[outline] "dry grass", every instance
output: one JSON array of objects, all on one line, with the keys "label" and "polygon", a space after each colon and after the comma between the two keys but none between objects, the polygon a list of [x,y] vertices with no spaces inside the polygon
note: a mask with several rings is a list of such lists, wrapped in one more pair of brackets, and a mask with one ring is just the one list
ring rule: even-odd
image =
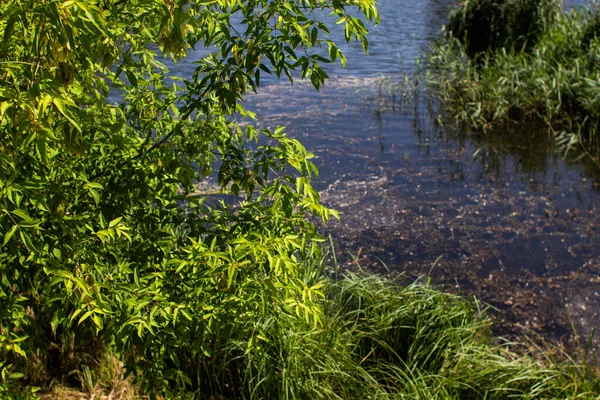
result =
[{"label": "dry grass", "polygon": [[80,388],[69,387],[62,384],[50,385],[49,389],[37,394],[41,400],[81,400],[85,399],[94,400],[129,400],[143,398],[145,396],[140,396],[138,391],[129,378],[125,378],[125,372],[122,364],[114,354],[110,353],[105,353],[101,357],[97,364],[91,369],[87,366],[82,368],[82,371],[74,371],[73,373],[77,378],[80,383]]}]

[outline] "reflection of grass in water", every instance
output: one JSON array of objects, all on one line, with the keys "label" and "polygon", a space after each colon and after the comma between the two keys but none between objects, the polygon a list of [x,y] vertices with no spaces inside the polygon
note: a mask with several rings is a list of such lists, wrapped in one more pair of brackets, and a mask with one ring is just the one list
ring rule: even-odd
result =
[{"label": "reflection of grass in water", "polygon": [[[500,173],[507,156],[512,156],[522,172],[529,175],[548,172],[548,158],[554,157],[557,148],[544,120],[537,118],[500,120],[490,125],[473,124],[464,110],[457,116],[452,105],[447,102],[448,98],[442,95],[443,105],[435,94],[439,94],[438,85],[427,86],[436,78],[418,59],[413,72],[401,71],[395,75],[366,77],[346,76],[335,77],[322,89],[324,101],[315,101],[315,94],[308,95],[306,90],[311,82],[297,82],[294,86],[274,85],[264,87],[251,101],[258,109],[260,117],[264,113],[271,124],[293,125],[295,121],[316,123],[315,115],[320,115],[324,118],[332,117],[358,109],[371,117],[376,125],[380,148],[387,150],[379,125],[386,115],[399,115],[412,117],[413,132],[422,140],[451,140],[461,147],[466,146],[465,140],[478,149],[477,158],[486,171]],[[586,170],[586,176],[598,175],[597,167],[587,159],[580,163]],[[293,113],[283,112],[292,103],[298,107]],[[403,156],[406,164],[410,153]],[[451,85],[449,76],[444,83]]]},{"label": "reflection of grass in water", "polygon": [[[387,113],[405,112],[410,106],[418,103],[421,90],[419,76],[418,74],[410,75],[404,71],[400,71],[399,75],[389,76],[381,76],[377,78],[374,85],[362,88],[359,93],[361,108],[364,111],[374,111],[376,115],[381,115]],[[374,93],[371,87],[377,87]]]},{"label": "reflection of grass in water", "polygon": [[[428,54],[429,80],[430,87],[440,98],[448,115],[455,120],[472,128],[489,132],[511,120],[516,121],[538,120],[543,122],[546,128],[565,152],[576,149],[577,154],[588,154],[597,160],[600,153],[600,41],[598,37],[600,22],[599,14],[585,9],[564,14],[549,8],[528,22],[535,27],[535,41],[530,39],[520,47],[514,47],[515,43],[489,45],[488,50],[470,48],[469,38],[479,36],[480,32],[455,29],[454,24],[450,23],[455,35],[448,34],[433,46]],[[464,2],[462,7],[453,13],[453,21],[470,18],[469,9],[475,2]],[[462,27],[470,25],[465,22]]]},{"label": "reflection of grass in water", "polygon": [[[531,174],[547,171],[549,158],[560,152],[570,161],[580,162],[588,175],[598,176],[598,159],[600,155],[600,46],[600,12],[594,13],[585,9],[564,14],[558,12],[555,1],[506,0],[500,1],[485,0],[478,2],[463,2],[463,8],[453,12],[453,23],[449,24],[455,35],[448,34],[433,45],[426,57],[423,69],[419,60],[413,76],[401,71],[399,76],[381,77],[370,93],[363,92],[363,109],[379,116],[392,113],[412,114],[416,136],[438,135],[463,140],[459,132],[476,132],[468,136],[478,150],[476,154],[485,167],[499,173],[504,156],[511,154],[524,173]],[[501,46],[498,40],[473,44],[470,39],[479,35],[466,29],[474,29],[469,12],[478,7],[480,15],[491,1],[494,21],[488,28],[499,29],[503,42],[529,27],[528,41],[519,48]],[[520,3],[520,8],[512,8],[508,14],[502,14],[498,7],[505,2],[508,6]],[[518,26],[513,33],[506,30],[513,25]],[[502,23],[507,17],[510,23]],[[506,43],[513,46],[517,41]]]}]

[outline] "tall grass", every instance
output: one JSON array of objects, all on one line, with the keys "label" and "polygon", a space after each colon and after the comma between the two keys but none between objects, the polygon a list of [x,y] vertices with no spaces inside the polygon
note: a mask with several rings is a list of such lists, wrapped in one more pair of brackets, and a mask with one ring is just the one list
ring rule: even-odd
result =
[{"label": "tall grass", "polygon": [[[544,350],[538,349],[526,354],[515,352],[510,344],[502,343],[490,333],[491,322],[478,301],[439,291],[426,278],[406,283],[375,275],[348,272],[331,278],[326,276],[326,256],[320,255],[299,262],[300,278],[307,286],[324,285],[325,298],[320,301],[322,319],[319,324],[304,320],[301,314],[269,314],[258,320],[241,320],[237,326],[228,321],[215,321],[214,336],[204,343],[210,350],[201,357],[188,357],[183,351],[172,358],[178,362],[177,371],[186,372],[185,383],[171,391],[168,398],[189,399],[489,399],[600,399],[600,375],[596,364],[579,364],[572,361],[557,363]],[[92,398],[101,398],[103,393],[110,398],[138,398],[144,395],[134,383],[135,377],[126,378],[116,355],[108,351],[90,364],[79,364],[76,370],[54,378],[53,390],[39,396],[45,400]],[[79,381],[78,391],[68,387],[70,377]],[[139,367],[133,374],[153,373]]]},{"label": "tall grass", "polygon": [[246,398],[301,399],[488,399],[592,398],[600,392],[600,381],[596,370],[573,363],[558,365],[549,360],[540,361],[540,355],[517,355],[507,346],[500,345],[490,334],[490,321],[476,302],[438,291],[424,280],[402,285],[378,276],[348,274],[337,281],[327,281],[327,298],[323,303],[325,317],[320,327],[300,323],[293,316],[279,315],[256,323],[257,340],[251,349],[232,342],[226,344],[207,362],[198,392]]},{"label": "tall grass", "polygon": [[467,51],[471,56],[490,50],[495,50],[505,47],[510,47],[520,50],[526,50],[534,46],[549,24],[553,23],[560,10],[560,0],[465,0],[453,10],[449,18],[448,31],[453,37],[457,38],[464,44]]},{"label": "tall grass", "polygon": [[[427,55],[429,88],[440,98],[447,114],[461,124],[477,130],[494,131],[509,121],[541,120],[566,152],[575,150],[579,154],[588,154],[597,160],[600,153],[600,38],[600,14],[585,8],[562,14],[553,1],[540,1],[536,12],[528,15],[526,26],[508,32],[514,24],[488,24],[486,30],[497,29],[487,33],[495,38],[504,38],[482,44],[482,32],[477,30],[473,18],[483,18],[473,11],[473,4],[504,3],[493,0],[483,0],[478,2],[464,1],[451,15],[451,21],[444,37],[434,44]],[[505,3],[520,3],[524,7],[531,2],[527,0],[509,0]],[[519,41],[512,37],[521,31],[530,33],[518,35]],[[486,18],[497,18],[494,14]]]},{"label": "tall grass", "polygon": [[[179,392],[177,398],[318,399],[537,399],[544,398],[593,399],[600,393],[600,379],[596,368],[573,363],[556,364],[541,353],[517,356],[508,345],[501,345],[490,333],[490,322],[477,302],[441,292],[432,287],[426,279],[403,285],[378,276],[348,273],[335,282],[310,273],[311,279],[318,279],[327,284],[327,298],[323,301],[324,319],[319,326],[310,325],[291,315],[276,315],[252,323],[256,338],[250,346],[233,332],[196,366],[196,378],[188,388]],[[88,382],[90,390],[97,386]]]}]

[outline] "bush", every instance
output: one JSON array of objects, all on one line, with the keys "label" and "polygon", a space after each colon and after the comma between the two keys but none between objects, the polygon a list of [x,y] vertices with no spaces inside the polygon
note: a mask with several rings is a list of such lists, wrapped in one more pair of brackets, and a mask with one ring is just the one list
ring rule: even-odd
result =
[{"label": "bush", "polygon": [[[556,139],[562,150],[588,155],[597,160],[600,151],[599,128],[600,94],[598,80],[600,53],[600,42],[595,38],[599,15],[583,9],[558,14],[550,19],[544,19],[545,27],[527,49],[519,48],[490,47],[485,53],[476,55],[470,53],[468,41],[462,41],[452,35],[444,37],[434,44],[428,54],[429,87],[439,96],[449,116],[470,129],[499,132],[507,121],[540,121]],[[463,4],[454,15],[458,15],[466,9]]]},{"label": "bush", "polygon": [[470,56],[504,47],[514,48],[518,50],[522,48],[531,49],[536,43],[539,36],[552,21],[560,9],[561,2],[557,0],[466,0],[453,10],[449,18],[448,33],[459,40],[465,47]]},{"label": "bush", "polygon": [[[198,384],[199,366],[221,343],[234,339],[249,350],[259,334],[248,323],[285,312],[311,324],[320,322],[322,287],[307,284],[300,278],[299,261],[319,256],[321,239],[306,213],[326,220],[336,213],[321,205],[310,181],[317,171],[301,143],[286,136],[283,128],[259,131],[251,125],[252,114],[242,107],[243,94],[260,86],[261,73],[289,76],[297,69],[318,88],[327,78],[319,63],[344,59],[335,43],[323,37],[328,27],[310,15],[316,8],[326,8],[346,26],[346,39],[366,42],[366,28],[356,16],[357,10],[371,20],[378,18],[373,0],[319,2],[152,0],[108,1],[17,0],[0,2],[0,173],[0,395],[22,393],[21,382],[40,385],[67,378],[97,353],[115,352],[145,393],[174,395]],[[179,61],[194,46],[212,46],[211,55],[197,61],[195,74],[188,80],[170,76],[164,58]],[[205,196],[194,188],[209,176],[215,176],[222,191],[239,197],[236,206],[207,205]],[[328,59],[315,50],[323,46],[330,48]],[[251,120],[242,127],[240,118]]]}]

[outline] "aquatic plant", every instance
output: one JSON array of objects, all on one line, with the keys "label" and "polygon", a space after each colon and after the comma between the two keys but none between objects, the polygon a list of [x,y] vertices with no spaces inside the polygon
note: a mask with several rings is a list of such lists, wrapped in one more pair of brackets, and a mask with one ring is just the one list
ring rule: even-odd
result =
[{"label": "aquatic plant", "polygon": [[[460,36],[463,28],[449,27],[447,34],[433,45],[427,54],[429,89],[440,99],[449,118],[469,128],[487,131],[500,127],[508,121],[537,120],[543,121],[549,132],[565,152],[577,149],[577,154],[589,154],[594,158],[598,158],[600,95],[600,42],[597,37],[598,31],[598,14],[588,9],[574,10],[567,13],[558,12],[552,3],[542,12],[537,13],[540,21],[532,25],[536,40],[514,27],[511,35],[518,35],[521,39],[512,39],[507,42],[488,42],[477,48],[479,52],[475,55],[469,43]],[[452,20],[474,6],[465,1],[453,15]],[[528,45],[521,47],[511,45],[520,41]],[[506,33],[499,33],[496,37],[504,37]]]}]

